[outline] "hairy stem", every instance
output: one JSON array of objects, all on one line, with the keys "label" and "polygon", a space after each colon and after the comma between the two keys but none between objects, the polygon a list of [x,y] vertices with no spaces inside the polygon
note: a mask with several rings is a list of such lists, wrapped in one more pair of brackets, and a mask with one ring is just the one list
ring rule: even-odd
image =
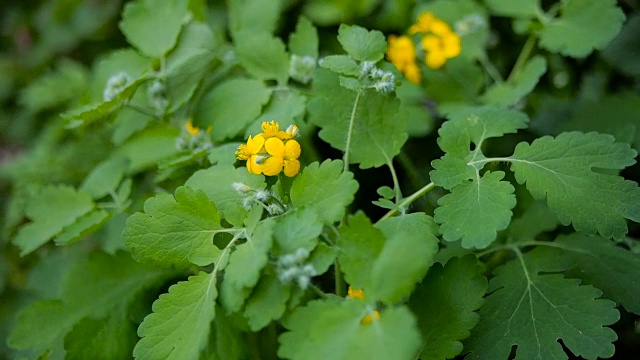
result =
[{"label": "hairy stem", "polygon": [[[437,186],[432,182],[429,183],[409,196],[403,199],[403,201],[397,206],[400,208],[405,208],[416,200],[430,191]],[[383,216],[379,221],[383,220],[392,216],[396,214],[399,211],[396,209],[392,209]]]},{"label": "hairy stem", "polygon": [[537,40],[537,36],[535,34],[531,34],[527,40],[521,51],[511,72],[508,77],[507,81],[511,81],[517,76],[524,66],[534,47]]},{"label": "hairy stem", "polygon": [[344,168],[344,172],[348,171],[349,165],[349,156],[352,136],[353,128],[355,120],[357,109],[362,92],[362,90],[357,92],[349,122],[349,126],[348,130],[344,156],[343,155]]},{"label": "hairy stem", "polygon": [[393,163],[393,161],[387,157],[386,157],[386,153],[385,155],[386,159],[387,159],[387,166],[389,167],[393,181],[394,185],[395,195],[395,203],[398,204],[402,199],[402,195],[398,179]]}]

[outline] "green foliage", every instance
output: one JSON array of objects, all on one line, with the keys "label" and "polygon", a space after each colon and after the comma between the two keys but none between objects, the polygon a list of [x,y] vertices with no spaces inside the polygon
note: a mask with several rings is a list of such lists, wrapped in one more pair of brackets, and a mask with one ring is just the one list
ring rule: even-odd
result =
[{"label": "green foliage", "polygon": [[616,340],[616,332],[604,326],[613,324],[620,318],[614,303],[600,298],[602,292],[590,285],[581,285],[579,280],[566,279],[561,275],[547,273],[561,271],[565,269],[561,264],[550,264],[543,254],[535,253],[523,255],[518,252],[518,258],[496,270],[496,276],[489,281],[489,295],[480,310],[480,321],[465,345],[471,356],[486,358],[508,358],[513,344],[517,346],[516,353],[518,357],[533,359],[566,359],[566,355],[557,341],[558,335],[573,354],[591,359],[613,356],[614,348],[612,342]]},{"label": "green foliage", "polygon": [[180,282],[169,288],[169,292],[160,296],[153,304],[153,314],[147,315],[137,331],[141,338],[132,353],[136,359],[155,359],[160,358],[173,359],[196,358],[208,339],[210,324],[215,315],[215,301],[218,295],[216,287],[216,275],[203,272],[195,276],[191,276],[187,281]]},{"label": "green foliage", "polygon": [[380,319],[366,325],[360,323],[363,316],[368,313],[365,302],[353,299],[349,300],[333,299],[326,301],[315,300],[296,310],[284,325],[290,330],[279,337],[281,345],[277,355],[287,359],[325,359],[329,357],[336,359],[348,359],[356,356],[370,359],[411,358],[417,350],[420,344],[418,332],[415,326],[415,321],[406,307],[390,308],[380,314]]},{"label": "green foliage", "polygon": [[628,357],[638,345],[634,316],[640,314],[638,150],[640,143],[637,48],[639,10],[612,0],[506,1],[256,0],[91,2],[60,0],[1,4],[8,47],[0,51],[0,245],[0,338],[0,359],[394,359],[509,358],[544,359]]},{"label": "green foliage", "polygon": [[224,231],[220,225],[220,216],[215,206],[207,197],[204,192],[186,187],[181,187],[176,190],[175,198],[168,194],[160,194],[146,201],[144,208],[145,213],[136,213],[127,218],[127,225],[123,234],[127,246],[131,251],[134,258],[141,262],[154,264],[163,267],[175,266],[179,268],[186,268],[192,264],[207,265],[212,263],[220,251],[212,244],[212,239],[215,234]]},{"label": "green foliage", "polygon": [[519,183],[525,183],[533,196],[538,199],[546,199],[549,206],[556,214],[561,223],[566,225],[570,223],[579,231],[591,234],[598,233],[605,237],[621,238],[626,234],[627,228],[625,218],[640,221],[640,209],[637,204],[640,193],[637,184],[614,175],[608,175],[595,169],[621,169],[632,164],[637,153],[626,144],[616,143],[612,136],[602,134],[569,132],[562,134],[555,138],[545,137],[536,140],[530,145],[522,142],[517,146],[511,159],[512,163],[511,167]]},{"label": "green foliage", "polygon": [[483,297],[487,288],[487,281],[481,274],[481,270],[477,260],[470,256],[462,258],[452,258],[444,266],[437,264],[430,268],[429,273],[422,283],[411,296],[409,305],[416,316],[423,339],[419,357],[423,359],[448,359],[459,355],[463,349],[462,341],[470,335],[470,330],[479,322],[479,317],[476,311],[484,302]]}]

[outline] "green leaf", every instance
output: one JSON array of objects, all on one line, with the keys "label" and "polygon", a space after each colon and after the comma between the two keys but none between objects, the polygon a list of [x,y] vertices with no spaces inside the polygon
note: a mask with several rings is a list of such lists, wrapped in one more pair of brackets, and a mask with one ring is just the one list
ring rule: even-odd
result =
[{"label": "green leaf", "polygon": [[[359,212],[349,218],[339,229],[339,237],[337,240],[337,245],[339,249],[338,260],[345,279],[354,289],[363,289],[368,293],[369,289],[376,289],[379,284],[374,283],[371,269],[374,262],[381,254],[385,246],[385,233],[381,230],[375,227],[363,212]],[[392,247],[388,252],[394,252]],[[385,265],[383,261],[382,268]]]},{"label": "green leaf", "polygon": [[104,210],[96,208],[77,218],[72,224],[65,226],[61,232],[53,239],[57,245],[68,245],[83,238],[99,229],[108,221],[112,214],[111,214]]},{"label": "green leaf", "polygon": [[298,19],[295,30],[289,37],[289,49],[292,54],[303,56],[309,56],[315,59],[318,59],[318,49],[319,43],[317,30],[309,20],[306,17],[302,16]]},{"label": "green leaf", "polygon": [[88,74],[84,67],[79,63],[69,60],[63,59],[56,64],[56,71],[44,75],[30,82],[20,93],[19,100],[20,104],[27,108],[30,112],[35,113],[47,109],[53,108],[80,97],[87,87],[88,79]]},{"label": "green leaf", "polygon": [[165,127],[159,127],[157,128],[149,128],[132,137],[126,142],[118,147],[111,156],[115,157],[122,156],[128,158],[130,162],[128,170],[129,174],[134,174],[146,169],[157,168],[159,162],[174,155],[178,152],[175,145],[176,137],[179,135],[175,128]]},{"label": "green leaf", "polygon": [[[319,135],[321,139],[327,142],[333,147],[342,151],[349,151],[350,157],[350,163],[360,163],[360,168],[378,167],[389,163],[394,156],[398,154],[408,137],[406,131],[407,119],[399,111],[400,100],[372,91],[361,91],[355,92],[341,87],[338,75],[319,68],[314,81],[314,90],[318,96],[309,102],[308,109],[311,122],[321,128]],[[350,148],[346,149],[348,136],[351,137]]]},{"label": "green leaf", "polygon": [[346,52],[354,59],[358,61],[364,61],[377,62],[382,59],[387,49],[386,39],[383,33],[377,30],[373,30],[369,31],[362,27],[356,25],[352,26],[341,24],[338,33],[338,40]]},{"label": "green leaf", "polygon": [[64,345],[66,352],[65,359],[76,359],[80,360],[85,359],[95,358],[96,354],[111,359],[131,357],[137,338],[135,325],[130,320],[126,309],[120,308],[109,316],[99,320],[85,318],[73,327],[72,331],[67,334],[64,339]]},{"label": "green leaf", "polygon": [[308,263],[312,265],[316,271],[317,274],[321,274],[325,273],[334,262],[338,254],[338,250],[334,247],[329,246],[323,242],[319,242],[312,253],[308,259]]},{"label": "green leaf", "polygon": [[521,0],[517,1],[507,0],[485,0],[486,4],[492,11],[496,15],[518,18],[534,18],[542,13],[539,2],[541,0]]},{"label": "green leaf", "polygon": [[233,36],[235,37],[237,33],[243,30],[249,30],[255,33],[259,33],[272,34],[276,29],[280,15],[282,5],[280,0],[265,2],[261,0],[228,0],[230,29]]},{"label": "green leaf", "polygon": [[533,240],[541,233],[553,230],[558,226],[558,221],[556,216],[543,201],[535,201],[527,207],[521,216],[512,220],[508,230],[510,238],[514,240],[527,241]]},{"label": "green leaf", "polygon": [[72,129],[85,126],[108,116],[118,110],[123,106],[125,101],[132,97],[140,85],[147,81],[149,79],[142,77],[126,85],[126,87],[121,90],[114,99],[95,104],[86,105],[66,112],[60,115],[66,122],[66,128]]},{"label": "green leaf", "polygon": [[180,282],[170,287],[168,293],[162,295],[153,303],[153,313],[146,317],[138,329],[138,335],[142,338],[135,347],[133,354],[136,359],[188,359],[197,358],[200,352],[205,346],[210,331],[211,323],[215,316],[215,302],[217,297],[216,274],[210,274],[201,272],[197,275],[189,277],[188,281]]},{"label": "green leaf", "polygon": [[640,190],[635,182],[625,180],[621,177],[596,171],[596,169],[621,169],[635,163],[636,152],[627,144],[615,143],[615,138],[609,135],[594,133],[567,132],[553,138],[548,136],[537,139],[532,144],[520,143],[516,148],[513,156],[509,158],[512,163],[511,168],[515,173],[516,180],[521,184],[525,184],[535,199],[546,200],[549,208],[556,213],[560,222],[564,225],[572,224],[576,230],[590,234],[598,233],[607,238],[622,238],[627,232],[626,218],[640,222]]},{"label": "green leaf", "polygon": [[188,101],[192,96],[198,86],[209,70],[210,65],[216,54],[217,46],[214,36],[209,26],[201,23],[188,23],[181,33],[177,46],[171,52],[167,57],[166,64],[166,94],[171,104],[169,111],[174,111]]},{"label": "green leaf", "polygon": [[495,85],[488,89],[481,99],[486,103],[495,104],[504,107],[515,105],[522,99],[526,97],[535,87],[542,76],[547,71],[546,60],[541,56],[537,55],[527,61],[526,65],[511,79],[506,82]]},{"label": "green leaf", "polygon": [[317,244],[317,238],[321,233],[323,229],[323,222],[316,212],[313,208],[306,208],[297,208],[287,212],[279,218],[274,227],[274,236],[276,241],[280,248],[280,253],[292,253],[299,248],[304,248],[311,251]]},{"label": "green leaf", "polygon": [[624,25],[620,32],[609,44],[602,52],[603,58],[611,65],[629,75],[636,76],[640,75],[640,62],[634,60],[640,57],[640,14],[630,15],[628,20]]},{"label": "green leaf", "polygon": [[558,341],[560,339],[573,355],[589,359],[611,357],[614,353],[613,341],[617,339],[616,333],[606,326],[615,323],[620,317],[612,301],[600,299],[601,291],[589,285],[581,285],[579,280],[562,278],[563,275],[547,273],[565,270],[560,264],[553,264],[549,267],[541,267],[541,263],[550,263],[542,255],[535,252],[524,255],[518,254],[518,259],[510,262],[495,271],[495,276],[489,283],[489,295],[480,310],[480,321],[465,344],[465,350],[470,352],[469,357],[492,359],[506,359],[512,351],[512,346],[517,345],[516,358],[529,359],[567,359],[567,355]]},{"label": "green leaf", "polygon": [[146,55],[152,58],[159,58],[163,56],[175,46],[179,34],[184,20],[187,13],[187,2],[179,0],[138,0],[126,4],[119,27],[126,37],[129,43]]},{"label": "green leaf", "polygon": [[81,184],[79,190],[87,193],[94,199],[99,199],[115,191],[122,180],[128,168],[129,162],[127,158],[123,157],[110,157],[94,167]]},{"label": "green leaf", "polygon": [[328,55],[330,56],[323,57],[319,64],[321,67],[342,75],[357,76],[361,74],[362,70],[361,66],[356,63],[351,57],[344,55]]},{"label": "green leaf", "polygon": [[309,360],[332,359],[338,360],[358,358],[371,360],[408,359],[413,358],[418,350],[420,342],[419,333],[416,327],[415,320],[406,307],[388,308],[380,314],[380,318],[370,324],[362,325],[361,320],[368,312],[365,302],[355,299],[345,300],[333,299],[328,301],[317,300],[310,302],[304,307],[298,308],[287,321],[285,327],[290,330],[279,337],[280,346],[278,353],[279,357],[295,360]]},{"label": "green leaf", "polygon": [[256,332],[268,325],[273,320],[278,320],[284,314],[290,293],[290,286],[284,284],[275,276],[263,276],[250,297],[247,301],[246,308],[243,315],[248,319],[248,324],[252,331]]},{"label": "green leaf", "polygon": [[479,316],[476,312],[484,302],[483,298],[487,289],[487,280],[482,274],[482,269],[474,256],[466,256],[462,258],[451,258],[444,267],[439,263],[431,267],[427,276],[422,283],[411,296],[409,303],[410,308],[417,318],[418,324],[422,334],[422,347],[419,356],[423,359],[447,359],[454,358],[462,352],[463,348],[461,341],[469,337],[470,331],[479,322]]},{"label": "green leaf", "polygon": [[444,196],[437,201],[439,206],[434,213],[434,220],[441,225],[440,230],[445,240],[451,242],[462,239],[462,246],[466,248],[487,248],[496,238],[497,232],[508,227],[512,214],[511,210],[516,204],[516,200],[513,187],[509,182],[501,181],[505,172],[497,171],[495,172],[487,172],[473,181],[467,181],[459,184],[451,189],[451,193]]},{"label": "green leaf", "polygon": [[269,260],[269,252],[272,246],[273,221],[266,220],[259,223],[251,235],[247,235],[246,242],[237,246],[235,251],[229,256],[229,263],[225,270],[225,275],[221,287],[221,300],[228,313],[234,312],[240,309],[248,292],[257,284],[260,278],[260,273]]},{"label": "green leaf", "polygon": [[95,206],[89,195],[83,192],[77,192],[74,188],[63,185],[48,185],[42,189],[31,198],[28,201],[25,206],[25,214],[32,222],[21,227],[13,240],[13,244],[19,247],[21,251],[19,255],[24,256],[32,252],[44,244],[56,235],[63,231],[65,227],[71,225],[79,218],[92,210]]},{"label": "green leaf", "polygon": [[260,113],[262,108],[269,100],[271,92],[262,82],[254,79],[233,78],[222,83],[215,87],[201,99],[195,110],[194,117],[194,124],[201,128],[212,126],[212,137],[215,141],[219,141],[236,136],[242,133],[247,125],[253,122]]},{"label": "green leaf", "polygon": [[185,185],[197,189],[203,190],[211,201],[215,204],[219,212],[228,222],[237,227],[243,227],[244,219],[248,213],[243,204],[244,196],[238,193],[232,186],[233,183],[242,183],[254,190],[265,189],[264,175],[249,174],[245,168],[235,168],[231,165],[217,165],[206,169],[197,171],[186,181]]},{"label": "green leaf", "polygon": [[[99,319],[111,316],[116,316],[138,298],[140,293],[159,284],[176,273],[163,270],[151,269],[132,260],[129,254],[122,252],[115,256],[100,254],[93,255],[69,268],[65,278],[65,283],[61,292],[62,300],[37,301],[22,309],[18,315],[17,324],[9,338],[9,344],[12,348],[20,350],[31,349],[38,355],[52,348],[56,342],[61,340],[75,325],[85,318]],[[117,338],[117,333],[105,333],[105,338],[100,340],[104,342],[123,340]],[[95,342],[91,334],[83,334],[86,340]]]},{"label": "green leaf", "polygon": [[289,77],[289,56],[282,40],[267,33],[259,32],[257,33],[250,30],[242,30],[235,35],[235,41],[237,56],[240,63],[251,76],[261,80],[275,80],[282,85],[286,84]]},{"label": "green leaf", "polygon": [[[438,144],[442,150],[449,154],[455,155],[459,157],[469,155],[471,142],[475,145],[475,149],[480,149],[486,139],[491,138],[504,136],[505,134],[514,133],[527,127],[528,119],[524,113],[514,110],[510,110],[490,105],[478,107],[464,107],[447,115],[447,120],[439,130]],[[430,174],[431,177],[435,176]]]},{"label": "green leaf", "polygon": [[545,247],[539,251],[544,251],[545,256],[551,257],[551,261],[555,261],[561,264],[566,264],[570,271],[566,274],[571,277],[579,278],[603,291],[605,297],[621,304],[626,310],[640,315],[640,284],[637,280],[640,275],[640,256],[616,245],[611,241],[595,236],[575,233],[567,236],[560,236],[553,244],[558,246],[558,248]]},{"label": "green leaf", "polygon": [[133,258],[141,262],[150,263],[163,267],[174,266],[180,268],[186,268],[194,264],[204,266],[212,263],[220,251],[213,243],[213,238],[216,233],[223,232],[220,222],[220,217],[215,206],[207,197],[204,192],[187,187],[179,187],[175,193],[175,198],[169,194],[160,194],[147,200],[144,205],[144,213],[137,212],[129,217],[123,235],[127,247],[131,249]]},{"label": "green leaf", "polygon": [[354,195],[358,188],[358,182],[353,179],[353,174],[349,172],[343,172],[343,163],[339,160],[326,160],[321,164],[315,162],[306,167],[294,180],[292,185],[290,194],[292,203],[294,207],[308,207],[314,209],[325,224],[331,224],[339,220],[344,216],[346,208],[353,200]]},{"label": "green leaf", "polygon": [[546,23],[540,33],[540,46],[550,51],[559,53],[566,56],[581,58],[587,56],[595,49],[603,49],[619,32],[625,19],[625,15],[620,8],[616,6],[616,0],[561,0],[561,16]]},{"label": "green leaf", "polygon": [[251,135],[254,136],[262,132],[261,126],[263,122],[274,120],[279,123],[281,129],[285,129],[290,125],[297,124],[302,124],[296,119],[302,119],[306,111],[306,97],[293,89],[292,91],[280,91],[272,92],[270,101],[259,116],[248,126],[245,129],[244,137],[247,138]]},{"label": "green leaf", "polygon": [[423,213],[414,213],[385,219],[377,223],[375,227],[381,230],[386,238],[384,245],[371,268],[371,289],[367,291],[366,296],[388,303],[395,303],[410,295],[416,285],[426,274],[428,269],[433,263],[433,258],[439,247],[439,242],[437,237],[438,229],[432,218]]}]

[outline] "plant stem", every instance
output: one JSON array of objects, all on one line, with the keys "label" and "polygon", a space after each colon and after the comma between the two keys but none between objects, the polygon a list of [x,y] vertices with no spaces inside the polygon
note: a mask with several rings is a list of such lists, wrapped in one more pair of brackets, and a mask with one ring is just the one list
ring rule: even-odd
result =
[{"label": "plant stem", "polygon": [[512,70],[507,79],[507,82],[512,81],[519,73],[521,71],[533,49],[537,40],[537,36],[535,34],[531,34],[527,40],[520,53]]},{"label": "plant stem", "polygon": [[493,80],[494,82],[499,84],[504,82],[504,80],[502,76],[495,66],[488,58],[485,52],[479,58],[479,60],[481,64],[487,73]]},{"label": "plant stem", "polygon": [[[419,198],[424,195],[431,190],[437,186],[432,182],[429,183],[409,196],[404,199],[398,206],[400,208],[405,208]],[[396,209],[392,209],[383,216],[379,221],[383,220],[392,216],[396,214],[399,211]]]},{"label": "plant stem", "polygon": [[402,199],[402,195],[397,175],[392,160],[388,158],[385,153],[385,156],[387,160],[387,164],[390,170],[392,177],[394,185],[395,195],[395,203],[398,204]]},{"label": "plant stem", "polygon": [[309,287],[318,297],[322,298],[326,298],[326,295],[321,289],[316,286],[312,284],[310,284]]},{"label": "plant stem", "polygon": [[344,172],[347,172],[349,167],[349,154],[350,150],[353,127],[355,122],[355,118],[360,97],[363,91],[361,90],[357,92],[357,93],[352,110],[351,117],[350,116],[349,126],[348,130],[344,156],[343,155],[344,168]]}]

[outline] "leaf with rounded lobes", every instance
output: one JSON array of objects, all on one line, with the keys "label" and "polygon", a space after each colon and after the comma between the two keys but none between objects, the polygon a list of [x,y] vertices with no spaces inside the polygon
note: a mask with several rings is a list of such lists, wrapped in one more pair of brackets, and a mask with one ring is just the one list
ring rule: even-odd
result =
[{"label": "leaf with rounded lobes", "polygon": [[553,242],[559,247],[544,247],[539,250],[552,261],[567,265],[570,269],[566,274],[571,277],[578,278],[602,290],[605,297],[621,304],[626,310],[640,315],[640,283],[636,280],[640,278],[640,256],[622,247],[616,246],[614,242],[600,237],[576,233],[560,236]]},{"label": "leaf with rounded lobes", "polygon": [[417,318],[418,324],[422,334],[423,345],[418,356],[423,359],[450,359],[460,354],[464,348],[461,341],[470,336],[470,330],[479,322],[479,316],[476,312],[484,302],[483,298],[487,289],[487,279],[483,276],[481,267],[475,256],[468,255],[462,258],[452,258],[444,266],[438,263],[431,267],[426,277],[411,296],[409,306]]},{"label": "leaf with rounded lobes", "polygon": [[290,194],[292,203],[295,207],[308,207],[314,209],[325,224],[332,224],[340,219],[344,216],[347,206],[353,201],[354,195],[358,188],[358,182],[354,180],[352,172],[343,172],[343,163],[339,160],[326,160],[321,164],[315,162],[306,167],[294,180],[292,185]]},{"label": "leaf with rounded lobes", "polygon": [[345,276],[345,280],[355,289],[363,289],[366,291],[374,287],[371,270],[373,264],[383,250],[385,243],[385,236],[384,232],[374,226],[368,218],[363,212],[359,212],[354,215],[349,217],[339,229],[339,236],[337,240],[337,245],[339,249],[338,259],[341,269]]},{"label": "leaf with rounded lobes", "polygon": [[520,18],[533,18],[542,13],[542,10],[540,6],[540,0],[521,0],[517,1],[509,0],[486,0],[487,5],[496,15]]},{"label": "leaf with rounded lobes", "polygon": [[256,332],[268,325],[273,320],[279,319],[284,313],[286,309],[286,305],[290,295],[290,285],[285,285],[279,280],[277,276],[271,275],[263,276],[247,301],[246,308],[243,315],[248,319],[248,324],[252,331]]},{"label": "leaf with rounded lobes", "polygon": [[274,237],[280,249],[280,252],[284,254],[295,252],[298,248],[304,248],[310,251],[315,247],[318,242],[317,238],[321,233],[323,229],[323,222],[314,209],[302,207],[291,210],[287,212],[279,218],[274,227]]},{"label": "leaf with rounded lobes", "polygon": [[163,267],[169,267],[186,268],[195,264],[203,266],[210,264],[215,260],[220,251],[213,243],[213,238],[215,234],[222,231],[220,224],[220,216],[215,206],[202,191],[183,186],[178,188],[175,193],[175,198],[169,194],[160,194],[147,200],[144,205],[144,213],[137,212],[129,217],[123,235],[127,247],[131,249],[133,258],[141,262],[150,263]]},{"label": "leaf with rounded lobes", "polygon": [[115,191],[126,173],[130,161],[125,157],[119,156],[111,157],[94,167],[84,180],[78,190],[88,193],[94,199],[99,199]]},{"label": "leaf with rounded lobes", "polygon": [[245,195],[238,193],[232,186],[233,183],[242,183],[254,190],[260,190],[265,188],[265,181],[263,175],[250,174],[245,168],[236,168],[230,164],[222,164],[220,165],[215,165],[210,168],[196,171],[186,182],[185,185],[195,189],[199,189],[205,192],[209,199],[214,203],[224,219],[236,227],[243,227],[247,212],[244,206],[243,202]]},{"label": "leaf with rounded lobes", "polygon": [[438,200],[439,207],[435,209],[434,220],[441,225],[440,231],[446,241],[453,242],[461,239],[463,248],[485,248],[496,240],[497,232],[508,227],[512,214],[511,210],[516,204],[516,199],[514,194],[514,188],[509,182],[501,181],[505,172],[498,171],[494,172],[488,172],[474,180],[461,183],[451,189],[451,193],[444,196]]},{"label": "leaf with rounded lobes", "polygon": [[[309,102],[308,109],[310,121],[321,128],[319,135],[321,139],[327,142],[333,147],[342,151],[349,151],[350,163],[359,163],[362,169],[381,166],[390,162],[392,158],[398,154],[408,137],[406,130],[407,120],[403,113],[399,111],[400,101],[394,97],[381,94],[372,90],[353,91],[342,87],[339,76],[325,69],[317,69],[313,87],[317,96]],[[346,149],[349,132],[351,135],[350,148]]]},{"label": "leaf with rounded lobes", "polygon": [[281,39],[264,32],[256,32],[249,30],[243,30],[235,34],[234,38],[238,60],[248,73],[257,79],[262,80],[275,80],[281,85],[285,85],[289,77],[289,64],[290,60],[284,44]]},{"label": "leaf with rounded lobes", "polygon": [[561,16],[546,23],[540,32],[540,47],[550,51],[577,58],[582,58],[588,55],[595,49],[603,49],[619,32],[625,19],[624,13],[616,4],[616,0],[561,0],[562,6],[560,10]]},{"label": "leaf with rounded lobes", "polygon": [[382,32],[375,30],[369,31],[357,25],[352,26],[344,24],[341,24],[338,31],[338,40],[346,52],[354,59],[358,61],[364,61],[377,62],[382,59],[387,49],[386,40]]},{"label": "leaf with rounded lobes", "polygon": [[153,312],[146,317],[138,329],[138,334],[141,338],[135,347],[132,355],[137,359],[143,360],[162,359],[187,359],[198,358],[199,353],[205,346],[215,314],[215,304],[217,296],[216,274],[201,272],[197,275],[189,277],[188,281],[182,281],[170,287],[168,293],[163,294],[153,303]]},{"label": "leaf with rounded lobes", "polygon": [[122,20],[119,25],[121,30],[126,37],[129,43],[149,57],[154,58],[159,58],[163,56],[175,46],[184,19],[187,14],[187,2],[180,0],[138,0],[127,3],[122,14]]},{"label": "leaf with rounded lobes", "polygon": [[320,62],[320,66],[333,72],[343,75],[355,76],[359,76],[362,72],[362,68],[350,57],[346,55],[330,55],[323,58]]},{"label": "leaf with rounded lobes", "polygon": [[615,323],[620,318],[614,302],[608,300],[600,299],[601,291],[589,285],[581,285],[579,280],[565,278],[561,275],[548,273],[566,270],[565,264],[553,263],[544,255],[535,251],[524,255],[518,254],[518,258],[497,269],[489,284],[489,294],[480,310],[480,322],[473,330],[470,338],[465,341],[465,350],[470,352],[466,358],[501,359],[508,358],[513,346],[517,346],[515,358],[545,360],[550,359],[565,360],[567,356],[558,340],[562,339],[563,343],[573,355],[588,359],[607,358],[614,354],[614,342],[617,338],[616,333],[606,326]]},{"label": "leaf with rounded lobes", "polygon": [[635,163],[636,152],[628,144],[616,143],[614,136],[596,133],[566,132],[554,138],[547,136],[535,140],[530,144],[523,142],[517,145],[513,155],[509,158],[518,183],[525,184],[533,197],[539,200],[546,200],[549,207],[558,217],[559,221],[564,225],[572,224],[576,230],[590,234],[598,233],[607,238],[622,238],[627,232],[626,219],[640,222],[640,190],[635,182],[629,181],[619,176],[606,174],[596,169],[622,169]]},{"label": "leaf with rounded lobes", "polygon": [[315,59],[318,59],[318,35],[317,30],[311,22],[306,17],[302,16],[298,20],[295,30],[289,37],[289,49],[291,53],[301,56],[309,56]]},{"label": "leaf with rounded lobes", "polygon": [[366,296],[388,303],[395,303],[410,295],[416,285],[426,274],[428,269],[433,263],[433,258],[438,249],[438,228],[431,217],[423,213],[414,213],[388,218],[378,222],[375,227],[381,230],[386,238],[384,245],[371,268],[371,288],[366,291]]},{"label": "leaf with rounded lobes", "polygon": [[203,128],[212,127],[212,138],[216,141],[221,141],[238,135],[261,113],[263,105],[267,104],[272,92],[265,86],[263,82],[256,79],[234,78],[223,82],[215,87],[203,97],[197,105],[194,114],[194,125]]},{"label": "leaf with rounded lobes", "polygon": [[15,237],[12,242],[21,249],[21,256],[29,254],[63,231],[65,227],[73,225],[77,220],[94,209],[95,205],[88,194],[84,192],[79,192],[70,186],[60,185],[48,185],[27,201],[25,209],[26,215],[32,222],[22,226]]},{"label": "leaf with rounded lobes", "polygon": [[332,297],[326,300],[316,300],[309,302],[306,306],[297,308],[284,324],[289,331],[279,336],[280,347],[277,354],[283,358],[295,360],[322,360],[327,359],[344,360],[358,358],[371,360],[412,359],[419,349],[420,339],[414,317],[406,307],[390,307],[380,313],[380,317],[369,324],[361,324],[361,319],[371,311],[366,302],[356,299],[343,299]]}]

